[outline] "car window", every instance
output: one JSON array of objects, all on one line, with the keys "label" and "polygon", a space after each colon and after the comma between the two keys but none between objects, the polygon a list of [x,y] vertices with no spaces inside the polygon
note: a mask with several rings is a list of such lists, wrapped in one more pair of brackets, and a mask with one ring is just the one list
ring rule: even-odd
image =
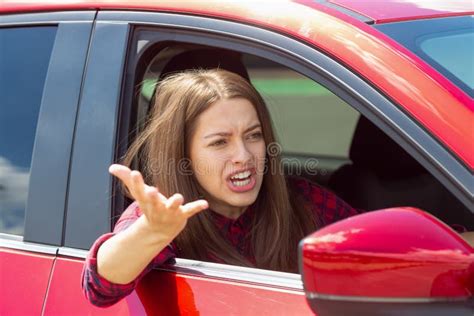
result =
[{"label": "car window", "polygon": [[[342,159],[348,159],[351,139],[359,116],[358,112],[351,107],[325,87],[306,77],[292,70],[271,61],[248,54],[243,54],[242,60],[247,69],[251,82],[263,97],[271,114],[275,130],[284,154],[308,156],[325,156]],[[150,67],[142,83],[141,96],[142,111],[147,108],[153,94],[158,75],[166,59],[157,59]],[[340,124],[333,124],[334,120],[338,120]]]},{"label": "car window", "polygon": [[247,68],[252,83],[263,97],[272,116],[275,130],[282,147],[283,153],[300,155],[325,156],[348,159],[350,144],[353,132],[359,116],[357,112],[329,90],[316,82],[292,70],[273,62],[247,54],[242,57]]},{"label": "car window", "polygon": [[[453,195],[410,155],[380,129],[334,93],[317,82],[280,63],[258,56],[239,52],[239,57],[244,64],[251,82],[262,95],[269,109],[281,150],[284,170],[286,175],[303,177],[332,191],[355,208],[366,211],[408,205],[428,211],[448,224],[460,223],[460,219],[465,218],[466,210]],[[174,42],[167,46],[161,42],[153,56],[140,52],[149,60],[139,60],[143,67],[135,78],[134,104],[136,108],[131,111],[134,117],[127,121],[135,122],[129,125],[129,137],[142,129],[153,101],[155,87],[161,73],[166,67],[167,62],[186,51],[191,53],[195,50],[210,48],[203,45],[178,44]],[[436,198],[427,199],[431,192],[436,192]],[[453,209],[451,213],[445,212],[449,208]],[[115,212],[115,218],[121,215]]]},{"label": "car window", "polygon": [[0,144],[0,232],[19,235],[23,235],[25,209],[27,197],[31,160],[38,118],[45,80],[56,32],[56,27],[40,27],[0,28]]},{"label": "car window", "polygon": [[[266,59],[249,54],[241,54],[241,60],[247,70],[250,81],[263,97],[271,115],[272,121],[282,156],[282,162],[287,174],[307,177],[316,182],[326,186],[332,172],[350,161],[349,156],[349,151],[355,127],[359,118],[359,113],[345,102],[322,85],[284,66]],[[154,94],[156,84],[160,74],[167,61],[173,56],[182,53],[186,48],[192,50],[197,48],[177,45],[162,49],[150,63],[139,86],[141,91],[138,100],[138,121],[144,121]],[[311,165],[310,171],[302,169],[306,165]],[[138,130],[142,128],[139,123]]]},{"label": "car window", "polygon": [[435,68],[470,96],[474,98],[474,61],[472,57],[474,45],[474,30],[473,28],[474,16],[460,16],[458,17],[453,17],[433,19],[426,19],[411,21],[376,25],[375,27],[379,30],[390,36],[410,50]]}]

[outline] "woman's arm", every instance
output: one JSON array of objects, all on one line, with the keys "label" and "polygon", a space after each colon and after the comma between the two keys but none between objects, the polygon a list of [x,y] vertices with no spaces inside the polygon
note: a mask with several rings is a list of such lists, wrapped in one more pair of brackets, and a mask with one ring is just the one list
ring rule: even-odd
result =
[{"label": "woman's arm", "polygon": [[184,228],[188,218],[200,211],[208,207],[207,201],[199,200],[183,205],[183,195],[175,194],[169,198],[163,196],[156,187],[146,185],[140,172],[131,170],[125,166],[117,165],[111,165],[109,172],[123,181],[140,207],[143,215],[123,232],[116,235],[104,242],[97,253],[97,271],[104,279],[117,284],[127,284],[135,279],[158,253],[164,249]]},{"label": "woman's arm", "polygon": [[107,233],[99,237],[92,246],[85,262],[82,274],[82,286],[84,294],[91,303],[97,306],[106,307],[114,304],[124,297],[131,293],[137,285],[140,279],[148,273],[153,267],[160,266],[167,262],[171,262],[176,256],[176,251],[172,243],[163,249],[144,269],[138,277],[128,284],[123,284],[113,283],[104,278],[98,273],[97,264],[97,257],[98,251],[104,243],[115,235],[123,232],[139,219],[142,214],[137,202],[133,202],[123,213],[117,222],[112,233]]},{"label": "woman's arm", "polygon": [[126,284],[131,282],[136,279],[157,254],[161,252],[172,241],[173,237],[162,234],[157,234],[150,230],[149,226],[146,222],[146,218],[143,214],[139,219],[124,231],[117,234],[104,242],[100,247],[97,254],[97,270],[100,276],[112,283],[119,284]]},{"label": "woman's arm", "polygon": [[133,197],[138,203],[143,215],[124,231],[115,235],[103,243],[97,252],[97,267],[99,275],[112,283],[121,284],[126,284],[138,277],[143,270],[157,254],[163,250],[181,231],[185,226],[188,218],[209,206],[205,200],[194,201],[183,205],[183,198],[181,194],[175,194],[169,198],[163,196],[156,187],[145,185],[142,176],[138,171],[132,171],[123,165],[113,165],[109,168],[109,172],[124,182]]}]

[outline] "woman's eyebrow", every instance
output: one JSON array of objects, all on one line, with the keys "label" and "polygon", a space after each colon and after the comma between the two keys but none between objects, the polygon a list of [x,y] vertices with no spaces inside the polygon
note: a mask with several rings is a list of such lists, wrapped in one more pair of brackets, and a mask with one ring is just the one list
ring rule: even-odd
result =
[{"label": "woman's eyebrow", "polygon": [[[216,132],[218,133],[214,133],[204,136],[204,139],[210,138],[216,136],[222,136],[220,137],[230,136],[231,134],[232,133],[220,132]],[[246,133],[259,127],[261,127],[261,125],[262,124],[258,123],[256,124],[255,124],[245,130],[244,133]]]},{"label": "woman's eyebrow", "polygon": [[246,133],[259,127],[261,127],[261,125],[262,124],[259,123],[255,124],[250,127],[243,132]]},{"label": "woman's eyebrow", "polygon": [[204,136],[204,139],[210,138],[216,136],[221,136],[225,137],[226,136],[230,136],[231,134],[232,133],[219,132],[218,133],[214,133]]}]

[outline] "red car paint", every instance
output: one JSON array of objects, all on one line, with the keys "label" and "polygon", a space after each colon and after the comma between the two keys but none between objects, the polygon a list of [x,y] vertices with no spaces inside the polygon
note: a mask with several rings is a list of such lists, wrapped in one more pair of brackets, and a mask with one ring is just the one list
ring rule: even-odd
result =
[{"label": "red car paint", "polygon": [[[291,314],[300,315],[313,315],[305,300],[304,292],[276,287],[264,287],[249,283],[243,283],[222,279],[211,279],[194,275],[176,274],[171,272],[151,271],[140,284],[137,290],[123,300],[108,308],[95,307],[88,302],[82,293],[80,285],[80,278],[83,265],[83,261],[72,258],[60,257],[56,259],[52,273],[44,315],[59,315],[70,314],[72,309],[78,315],[98,314],[103,315],[221,315],[241,315],[266,314],[285,315]],[[12,298],[12,304],[18,304],[17,300]]]},{"label": "red car paint", "polygon": [[[1,296],[0,315],[10,315],[13,310],[18,315],[37,315],[41,314],[45,294],[46,296],[51,271],[55,257],[28,252],[13,250],[6,248],[0,248],[0,292]],[[21,289],[21,297],[18,297],[17,292],[18,287]]]},{"label": "red car paint", "polygon": [[[305,300],[304,292],[268,286],[265,287],[250,283],[243,283],[222,279],[211,280],[208,278],[183,274],[175,277],[174,273],[160,273],[152,272],[140,285],[137,290],[150,315],[168,315],[172,314],[199,315],[313,315]],[[169,293],[165,298],[160,298],[160,293]]]},{"label": "red car paint", "polygon": [[52,277],[44,310],[44,315],[68,315],[72,314],[81,315],[92,315],[96,314],[105,315],[146,315],[143,305],[135,292],[130,295],[125,299],[106,309],[93,306],[87,300],[84,296],[80,285],[81,273],[83,265],[83,260],[79,260],[72,258],[62,257],[58,257],[55,262],[52,272]]},{"label": "red car paint", "polygon": [[[403,298],[470,297],[474,291],[474,250],[460,236],[438,220],[424,212],[413,209],[403,208],[371,212],[337,222],[316,232],[306,239],[302,249],[304,258],[303,265],[303,272],[306,278],[314,281],[305,284],[307,291],[328,295],[351,296],[365,296],[385,298]],[[356,286],[347,286],[347,280],[351,280]]]}]

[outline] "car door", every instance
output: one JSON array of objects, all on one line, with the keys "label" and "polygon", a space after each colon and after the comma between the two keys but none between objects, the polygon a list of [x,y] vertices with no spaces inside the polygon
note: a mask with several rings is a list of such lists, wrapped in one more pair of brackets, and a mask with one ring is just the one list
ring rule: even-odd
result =
[{"label": "car door", "polygon": [[[306,302],[299,275],[181,259],[177,258],[177,264],[151,272],[131,295],[110,309],[99,310],[77,297],[82,297],[79,279],[86,251],[100,234],[110,231],[113,223],[119,214],[114,210],[123,209],[124,201],[107,171],[109,165],[120,157],[128,145],[128,135],[134,123],[132,116],[136,80],[138,76],[138,62],[146,48],[158,43],[173,41],[190,44],[201,44],[249,53],[277,62],[323,84],[360,112],[368,117],[400,142],[411,153],[418,151],[417,144],[423,143],[427,146],[437,146],[436,142],[414,122],[369,84],[334,60],[306,45],[289,37],[257,27],[216,19],[186,15],[143,12],[109,12],[98,13],[90,45],[87,67],[82,88],[71,161],[64,240],[58,253],[45,310],[45,314],[58,314],[70,312],[71,305],[77,313],[124,313],[166,315],[172,313],[203,314],[295,314],[299,315],[312,314]],[[421,142],[411,142],[408,134]],[[425,156],[422,163],[430,164]]]},{"label": "car door", "polygon": [[[115,158],[118,139],[126,126],[120,124],[127,120],[127,109],[122,106],[124,97],[123,84],[132,75],[126,68],[127,57],[136,48],[128,46],[133,24],[127,19],[112,19],[100,15],[97,19],[92,38],[77,120],[68,191],[66,227],[63,247],[59,249],[44,314],[55,314],[68,313],[71,304],[78,313],[144,313],[169,315],[170,310],[193,311],[205,314],[225,313],[268,313],[278,308],[280,314],[296,313],[300,315],[312,314],[305,300],[299,275],[237,267],[179,259],[180,265],[171,270],[152,273],[146,278],[137,291],[109,309],[101,310],[81,301],[80,275],[87,249],[100,234],[110,231],[114,214],[113,209],[115,201],[112,179],[107,172],[108,167]],[[158,302],[155,293],[163,293]],[[154,21],[162,16],[152,14]]]},{"label": "car door", "polygon": [[94,12],[73,13],[10,14],[1,17],[0,28],[1,57],[0,62],[0,166],[0,253],[1,259],[0,294],[2,298],[0,315],[24,315],[41,314],[58,248],[62,242],[62,237],[70,154],[82,75],[86,58],[87,49]]}]

